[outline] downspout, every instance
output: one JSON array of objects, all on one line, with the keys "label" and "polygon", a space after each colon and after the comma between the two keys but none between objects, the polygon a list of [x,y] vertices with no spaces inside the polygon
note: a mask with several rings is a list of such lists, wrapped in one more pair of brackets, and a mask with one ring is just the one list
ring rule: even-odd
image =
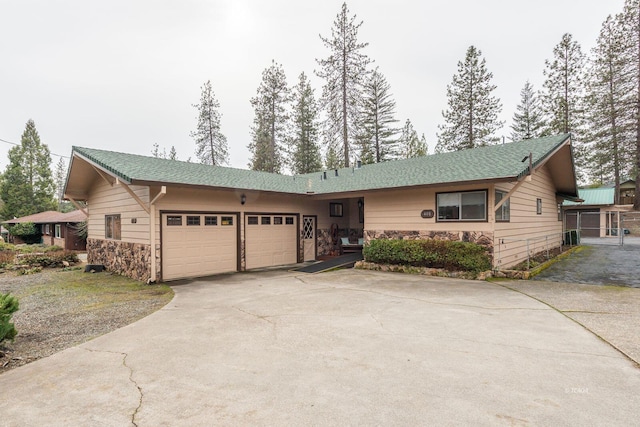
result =
[{"label": "downspout", "polygon": [[149,224],[150,234],[150,250],[151,254],[150,259],[150,276],[149,283],[155,283],[157,280],[156,250],[156,211],[155,206],[156,202],[166,195],[166,186],[162,186],[160,192],[150,201],[149,206],[149,214],[150,220]]}]

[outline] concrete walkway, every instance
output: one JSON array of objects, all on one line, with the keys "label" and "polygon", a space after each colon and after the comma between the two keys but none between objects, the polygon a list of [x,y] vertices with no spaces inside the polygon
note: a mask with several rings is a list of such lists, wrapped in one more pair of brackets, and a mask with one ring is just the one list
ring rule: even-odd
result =
[{"label": "concrete walkway", "polygon": [[277,272],[238,274],[175,286],[176,297],[169,305],[143,320],[92,341],[0,375],[0,424],[9,426],[58,425],[125,426],[276,425],[635,425],[640,417],[640,369],[615,349],[549,306],[505,287],[489,283],[350,270],[311,275]]}]

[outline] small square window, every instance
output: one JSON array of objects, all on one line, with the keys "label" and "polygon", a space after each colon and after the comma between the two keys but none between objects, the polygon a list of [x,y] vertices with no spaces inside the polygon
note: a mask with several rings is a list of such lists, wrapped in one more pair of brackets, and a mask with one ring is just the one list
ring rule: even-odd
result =
[{"label": "small square window", "polygon": [[232,226],[233,224],[233,217],[231,216],[222,216],[221,219],[221,225],[224,226]]},{"label": "small square window", "polygon": [[538,198],[536,202],[536,213],[539,215],[543,214],[542,213],[542,199]]},{"label": "small square window", "polygon": [[262,216],[261,219],[261,224],[264,225],[270,225],[271,223],[271,217],[267,216]]},{"label": "small square window", "polygon": [[329,204],[330,210],[330,217],[342,217],[343,215],[343,204],[341,203],[331,203]]},{"label": "small square window", "polygon": [[199,226],[200,224],[200,216],[187,216],[187,221],[186,219],[187,226]]},{"label": "small square window", "polygon": [[167,216],[166,219],[167,226],[181,226],[182,224],[182,216]]},{"label": "small square window", "polygon": [[283,217],[274,217],[273,220],[274,225],[282,225],[283,223]]},{"label": "small square window", "polygon": [[217,224],[217,216],[205,216],[205,223],[204,221],[205,226],[216,226]]},{"label": "small square window", "polygon": [[258,217],[256,216],[249,216],[247,219],[248,226],[249,225],[258,225],[259,223]]},{"label": "small square window", "polygon": [[294,218],[292,217],[286,217],[285,220],[287,225],[293,225],[294,223]]}]

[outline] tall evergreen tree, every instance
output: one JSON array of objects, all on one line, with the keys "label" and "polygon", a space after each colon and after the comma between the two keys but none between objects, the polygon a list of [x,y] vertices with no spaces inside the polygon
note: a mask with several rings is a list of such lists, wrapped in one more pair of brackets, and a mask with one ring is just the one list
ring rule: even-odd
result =
[{"label": "tall evergreen tree", "polygon": [[398,122],[395,118],[395,103],[390,92],[390,86],[384,76],[377,68],[370,74],[364,86],[362,105],[360,116],[360,129],[358,137],[358,141],[361,148],[361,157],[364,163],[366,157],[372,157],[373,162],[377,163],[398,157],[398,152],[396,135],[398,131],[393,125]]},{"label": "tall evergreen tree", "polygon": [[190,135],[196,141],[196,155],[202,164],[217,165],[228,164],[229,160],[229,151],[226,137],[221,133],[221,122],[220,103],[216,98],[209,79],[201,88],[201,94],[200,103],[192,106],[198,109],[198,121],[196,131],[191,132]]},{"label": "tall evergreen tree", "polygon": [[60,157],[58,162],[57,162],[54,174],[54,178],[56,189],[56,199],[58,206],[58,210],[62,211],[63,200],[64,196],[64,186],[65,186],[67,170],[66,163],[62,157]]},{"label": "tall evergreen tree", "polygon": [[177,156],[177,152],[175,148],[176,147],[172,145],[168,155],[167,158],[173,160],[178,160]]},{"label": "tall evergreen tree", "polygon": [[634,87],[629,75],[630,68],[624,54],[626,42],[620,21],[609,16],[604,23],[594,48],[587,81],[587,114],[589,132],[585,135],[591,143],[592,148],[588,157],[589,173],[592,179],[601,183],[612,180],[615,184],[615,202],[618,203],[620,191],[620,177],[629,175],[632,165],[632,151],[628,143],[632,141],[633,121],[633,114],[628,106],[633,104],[633,91]]},{"label": "tall evergreen tree", "polygon": [[458,62],[458,72],[453,77],[452,83],[447,86],[448,109],[442,113],[446,123],[439,126],[437,151],[454,151],[488,145],[498,142],[495,132],[505,124],[497,119],[502,107],[500,100],[491,94],[497,88],[492,82],[493,74],[487,70],[485,61],[480,50],[471,45],[466,52],[464,61]]},{"label": "tall evergreen tree", "polygon": [[291,171],[295,174],[303,174],[313,172],[322,169],[322,163],[318,141],[319,137],[318,112],[318,107],[314,96],[314,92],[307,77],[304,72],[300,74],[298,84],[293,87],[292,100],[292,138],[290,146],[291,155],[290,160]]},{"label": "tall evergreen tree", "polygon": [[356,23],[356,16],[349,17],[349,11],[345,2],[340,11],[333,24],[330,37],[320,37],[323,43],[330,51],[329,57],[317,61],[321,68],[316,74],[325,80],[321,101],[326,113],[326,119],[324,123],[325,148],[327,152],[327,158],[330,149],[334,152],[342,151],[342,159],[340,166],[349,167],[352,149],[357,134],[358,112],[362,97],[362,85],[367,74],[367,67],[371,60],[362,51],[369,43],[358,43],[358,31],[363,22]]},{"label": "tall evergreen tree", "polygon": [[4,202],[2,213],[3,218],[8,219],[56,209],[55,192],[55,184],[50,167],[51,161],[50,151],[46,144],[41,143],[34,121],[30,119],[27,123],[21,138],[21,144],[10,149],[8,154],[9,160],[6,170],[0,195]]},{"label": "tall evergreen tree", "polygon": [[553,52],[554,57],[552,61],[546,60],[544,73],[545,77],[541,94],[542,107],[546,117],[547,125],[546,134],[571,133],[578,175],[580,180],[584,180],[584,173],[588,151],[584,141],[584,71],[585,57],[578,42],[574,40],[571,34],[566,33],[562,37],[560,43],[554,47]]},{"label": "tall evergreen tree", "polygon": [[635,199],[633,209],[640,212],[640,0],[626,0],[621,19],[626,39],[628,43],[625,50],[625,57],[629,63],[631,69],[629,79],[633,85],[632,96],[633,127],[634,129],[632,151],[635,155],[633,169],[632,173],[635,177]]},{"label": "tall evergreen tree", "polygon": [[533,89],[533,86],[528,80],[520,93],[521,97],[520,103],[516,108],[513,119],[511,138],[514,141],[535,138],[542,136],[546,125],[540,105],[536,94]]},{"label": "tall evergreen tree", "polygon": [[287,138],[287,122],[289,118],[287,107],[290,100],[290,90],[287,85],[286,78],[282,65],[272,61],[272,65],[263,71],[262,80],[257,90],[257,96],[250,100],[255,112],[254,123],[252,129],[252,141],[248,147],[252,154],[252,158],[249,167],[254,170],[280,173],[284,162],[283,151]]},{"label": "tall evergreen tree", "polygon": [[424,134],[419,139],[418,134],[415,130],[411,121],[407,119],[401,131],[399,142],[399,149],[403,158],[412,158],[427,155],[428,148]]}]

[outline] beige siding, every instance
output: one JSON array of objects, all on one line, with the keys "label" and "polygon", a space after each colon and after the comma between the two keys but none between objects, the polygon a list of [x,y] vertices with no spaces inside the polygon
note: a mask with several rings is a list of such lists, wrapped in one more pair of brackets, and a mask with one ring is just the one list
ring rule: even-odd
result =
[{"label": "beige siding", "polygon": [[[336,223],[342,228],[350,227],[351,217],[350,199],[330,200],[315,200],[307,196],[290,195],[271,193],[242,192],[229,190],[211,190],[168,187],[166,195],[156,203],[156,211],[162,211],[241,212],[241,225],[246,223],[244,217],[245,213],[297,213],[301,215],[318,215],[317,229],[328,229],[332,223]],[[342,202],[344,211],[343,217],[329,217],[329,202]],[[156,219],[156,239],[160,239],[160,221],[157,214]],[[246,194],[246,201],[243,206],[239,200],[242,194]],[[152,189],[152,194],[156,194],[158,189]],[[357,223],[357,203],[355,217]]]},{"label": "beige siding", "polygon": [[[530,182],[526,182],[510,197],[510,222],[499,222],[495,223],[494,262],[497,268],[505,268],[526,260],[527,244],[531,255],[549,248],[557,247],[561,244],[562,236],[562,221],[558,220],[557,202],[555,192],[555,188],[547,168],[543,166],[532,178]],[[497,190],[509,191],[514,184],[500,184],[495,186]],[[537,215],[536,210],[536,201],[539,197],[542,201],[542,215]]]},{"label": "beige siding", "polygon": [[493,225],[488,222],[475,222],[459,221],[437,222],[435,217],[428,219],[422,218],[420,213],[424,210],[433,210],[436,214],[436,192],[452,192],[474,190],[489,190],[489,185],[483,186],[455,186],[432,189],[426,188],[420,189],[393,190],[373,193],[365,195],[365,226],[366,230],[433,231],[492,231]]},{"label": "beige siding", "polygon": [[[121,240],[125,242],[149,244],[149,216],[122,186],[117,184],[111,185],[102,180],[98,180],[90,192],[88,203],[90,215],[88,219],[89,231],[88,238],[105,239],[105,215],[116,214],[121,214]],[[130,187],[142,201],[149,203],[149,187],[137,186]],[[134,218],[136,223],[131,223]]]}]

